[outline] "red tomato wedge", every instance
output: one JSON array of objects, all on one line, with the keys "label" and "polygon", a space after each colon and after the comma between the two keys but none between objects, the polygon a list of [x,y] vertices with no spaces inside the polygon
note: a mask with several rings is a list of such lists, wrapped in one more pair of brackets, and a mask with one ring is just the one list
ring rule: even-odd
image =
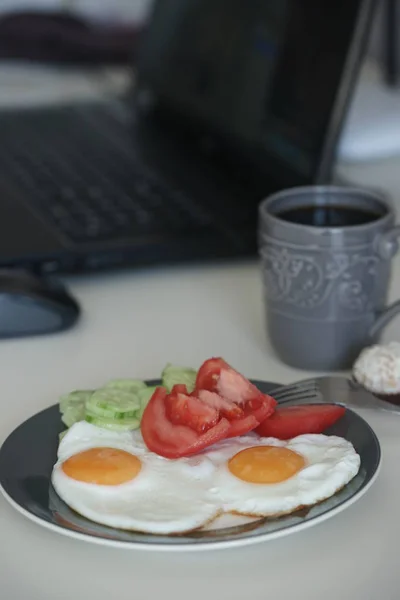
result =
[{"label": "red tomato wedge", "polygon": [[221,418],[214,424],[209,412],[201,409],[201,402],[196,403],[196,410],[191,415],[195,398],[178,391],[169,393],[160,386],[154,393],[145,409],[141,423],[141,432],[145,443],[150,450],[164,457],[173,459],[194,454],[215,443],[225,438],[230,426],[227,419]]},{"label": "red tomato wedge", "polygon": [[198,372],[196,380],[195,392],[200,398],[204,391],[211,392],[222,399],[219,405],[219,410],[230,422],[230,428],[226,437],[233,437],[245,434],[254,429],[275,411],[276,401],[270,396],[263,393],[247,379],[233,368],[221,358],[211,358],[203,363]]},{"label": "red tomato wedge", "polygon": [[311,405],[283,406],[276,408],[275,412],[258,427],[254,430],[261,436],[266,437],[273,437],[284,440],[293,438],[299,435],[310,433],[321,433],[336,422],[345,412],[345,408],[338,405]]},{"label": "red tomato wedge", "polygon": [[190,395],[185,385],[175,385],[169,394],[162,386],[155,391],[144,412],[141,423],[141,430],[144,441],[150,450],[167,458],[175,458],[192,455],[223,439],[248,433],[265,420],[274,410],[276,402],[273,398],[263,393],[221,359],[211,359],[203,364],[198,373],[195,389]]}]

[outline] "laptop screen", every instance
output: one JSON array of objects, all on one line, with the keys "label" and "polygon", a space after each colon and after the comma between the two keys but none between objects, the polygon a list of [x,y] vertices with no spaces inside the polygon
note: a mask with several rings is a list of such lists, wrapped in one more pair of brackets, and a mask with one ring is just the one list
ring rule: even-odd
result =
[{"label": "laptop screen", "polygon": [[316,0],[199,0],[159,0],[156,4],[143,44],[140,61],[140,78],[163,103],[179,111],[180,116],[199,124],[202,132],[213,135],[244,155],[261,170],[278,176],[286,184],[299,184],[315,180],[327,131],[343,80],[343,75],[349,67],[349,56],[357,25],[367,2],[360,0],[336,0],[332,3]]}]

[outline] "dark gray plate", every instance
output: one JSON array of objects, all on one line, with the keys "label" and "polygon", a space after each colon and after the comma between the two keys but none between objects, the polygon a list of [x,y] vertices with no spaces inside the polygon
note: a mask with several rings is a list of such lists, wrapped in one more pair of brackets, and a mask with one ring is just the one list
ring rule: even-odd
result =
[{"label": "dark gray plate", "polygon": [[[6,498],[18,511],[39,524],[69,536],[109,545],[153,550],[158,549],[170,550],[209,549],[248,544],[282,536],[315,524],[330,517],[344,509],[366,492],[376,477],[379,469],[381,456],[379,443],[371,427],[359,416],[348,408],[343,418],[325,433],[344,437],[351,442],[361,457],[361,467],[356,477],[339,492],[327,500],[309,509],[296,512],[291,515],[274,519],[262,519],[238,526],[197,532],[182,536],[162,536],[123,531],[96,524],[75,513],[58,497],[50,483],[50,476],[57,457],[58,434],[63,429],[57,404],[30,418],[17,428],[7,439],[0,450],[0,489]],[[255,381],[256,385],[263,391],[272,390],[277,384]]]}]

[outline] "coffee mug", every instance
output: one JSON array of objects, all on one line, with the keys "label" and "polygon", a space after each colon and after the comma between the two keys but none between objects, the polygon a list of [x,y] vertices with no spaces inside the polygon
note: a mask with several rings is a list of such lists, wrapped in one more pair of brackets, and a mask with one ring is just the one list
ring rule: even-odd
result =
[{"label": "coffee mug", "polygon": [[330,186],[309,186],[281,191],[267,198],[260,204],[258,238],[265,301],[268,335],[275,350],[283,361],[294,367],[310,370],[340,370],[350,368],[364,346],[376,343],[383,328],[400,310],[400,300],[389,307],[386,303],[391,271],[391,260],[397,251],[400,226],[394,226],[395,214],[392,206],[384,196],[377,192],[354,188]]}]

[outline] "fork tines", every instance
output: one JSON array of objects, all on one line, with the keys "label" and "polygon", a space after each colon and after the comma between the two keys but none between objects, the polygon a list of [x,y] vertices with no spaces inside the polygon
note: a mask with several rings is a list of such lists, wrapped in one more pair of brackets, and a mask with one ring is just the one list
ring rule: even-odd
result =
[{"label": "fork tines", "polygon": [[271,391],[269,394],[279,402],[287,402],[294,400],[304,401],[313,399],[317,401],[320,395],[317,381],[314,379],[310,379],[298,383],[290,384],[286,386],[281,386]]}]

